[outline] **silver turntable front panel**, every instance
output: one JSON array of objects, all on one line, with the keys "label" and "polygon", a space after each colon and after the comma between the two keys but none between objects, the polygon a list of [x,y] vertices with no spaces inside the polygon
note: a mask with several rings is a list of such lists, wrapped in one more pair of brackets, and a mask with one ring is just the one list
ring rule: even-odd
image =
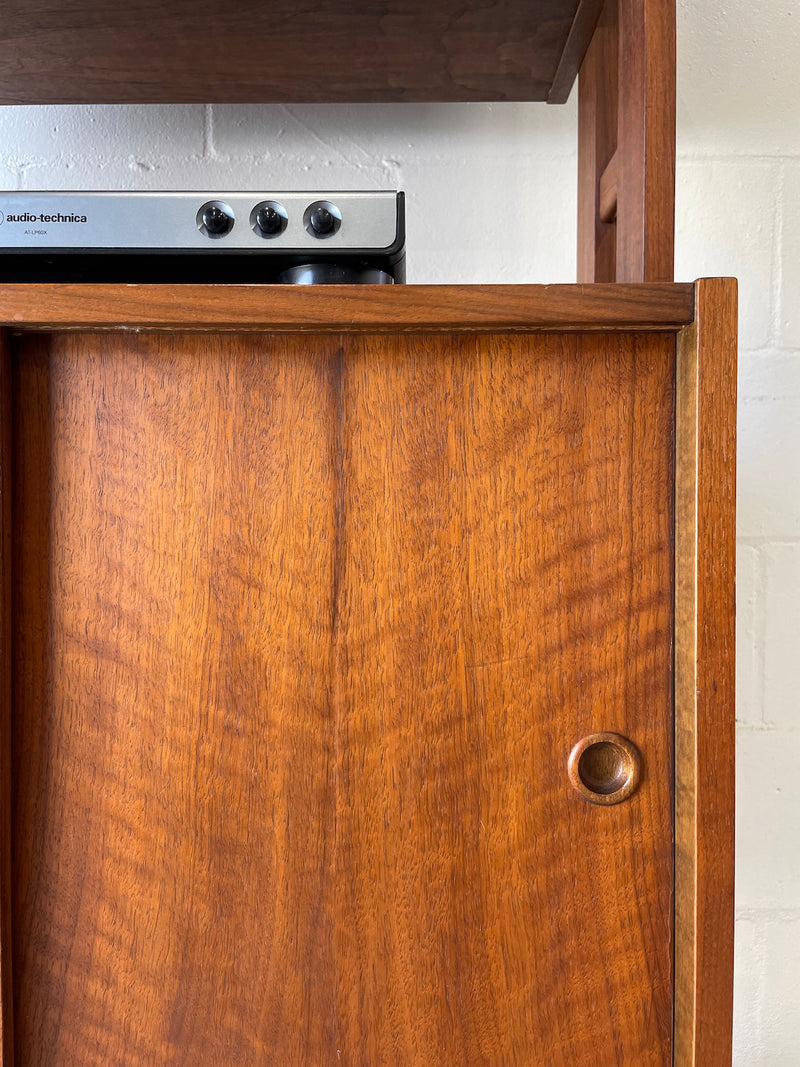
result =
[{"label": "silver turntable front panel", "polygon": [[403,194],[392,191],[363,192],[318,190],[309,192],[264,190],[252,192],[0,192],[0,250],[166,250],[206,253],[242,251],[296,252],[343,252],[391,249],[404,239],[401,204]]}]

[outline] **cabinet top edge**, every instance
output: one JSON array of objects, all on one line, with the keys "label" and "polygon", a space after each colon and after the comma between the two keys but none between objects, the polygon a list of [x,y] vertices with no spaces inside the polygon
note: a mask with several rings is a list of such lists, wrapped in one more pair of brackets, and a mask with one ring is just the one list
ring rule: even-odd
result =
[{"label": "cabinet top edge", "polygon": [[662,330],[678,329],[694,320],[694,283],[513,285],[289,286],[121,284],[0,284],[0,325],[14,330],[101,329],[259,330],[320,332],[332,329],[351,332],[400,332],[410,330],[498,331],[509,330]]}]

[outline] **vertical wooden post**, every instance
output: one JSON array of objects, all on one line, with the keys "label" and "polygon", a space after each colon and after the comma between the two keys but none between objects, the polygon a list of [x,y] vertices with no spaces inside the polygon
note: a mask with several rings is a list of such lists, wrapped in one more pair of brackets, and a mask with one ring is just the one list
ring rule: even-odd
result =
[{"label": "vertical wooden post", "polygon": [[578,281],[672,281],[674,265],[675,127],[675,0],[608,0],[581,69],[579,84],[579,148]]},{"label": "vertical wooden post", "polygon": [[609,222],[601,219],[599,197],[600,181],[614,157],[617,145],[618,83],[618,34],[617,0],[607,0],[582,65],[579,77],[578,200],[578,282],[614,281],[616,277],[616,227],[613,216]]}]

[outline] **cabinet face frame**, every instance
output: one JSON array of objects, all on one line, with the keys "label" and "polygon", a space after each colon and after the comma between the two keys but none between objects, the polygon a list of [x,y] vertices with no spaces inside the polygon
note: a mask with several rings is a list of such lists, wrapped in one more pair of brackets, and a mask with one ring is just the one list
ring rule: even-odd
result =
[{"label": "cabinet face frame", "polygon": [[675,1064],[681,1067],[722,1067],[731,1063],[734,913],[735,585],[736,403],[736,288],[729,280],[709,279],[695,283],[695,321],[678,333],[677,344],[675,689],[676,801],[676,841]]},{"label": "cabinet face frame", "polygon": [[11,473],[9,378],[11,330],[111,329],[284,330],[398,332],[434,329],[444,331],[623,331],[653,329],[675,333],[676,343],[675,745],[675,1018],[674,1063],[683,1067],[723,1067],[731,1061],[733,930],[735,437],[736,288],[731,280],[709,279],[693,285],[414,287],[385,292],[379,287],[327,287],[320,289],[178,286],[8,286],[0,290],[0,402],[2,406],[2,676],[0,734],[0,979],[2,983],[2,1067],[13,1067],[13,975],[11,971],[11,674],[10,609]]}]

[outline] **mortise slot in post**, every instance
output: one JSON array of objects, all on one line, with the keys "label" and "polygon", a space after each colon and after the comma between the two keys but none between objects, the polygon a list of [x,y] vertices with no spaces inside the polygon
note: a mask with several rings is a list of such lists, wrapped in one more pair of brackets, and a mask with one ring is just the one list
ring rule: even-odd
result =
[{"label": "mortise slot in post", "polygon": [[599,216],[601,221],[607,223],[615,222],[617,215],[618,177],[618,152],[615,151],[600,177],[599,186]]}]

